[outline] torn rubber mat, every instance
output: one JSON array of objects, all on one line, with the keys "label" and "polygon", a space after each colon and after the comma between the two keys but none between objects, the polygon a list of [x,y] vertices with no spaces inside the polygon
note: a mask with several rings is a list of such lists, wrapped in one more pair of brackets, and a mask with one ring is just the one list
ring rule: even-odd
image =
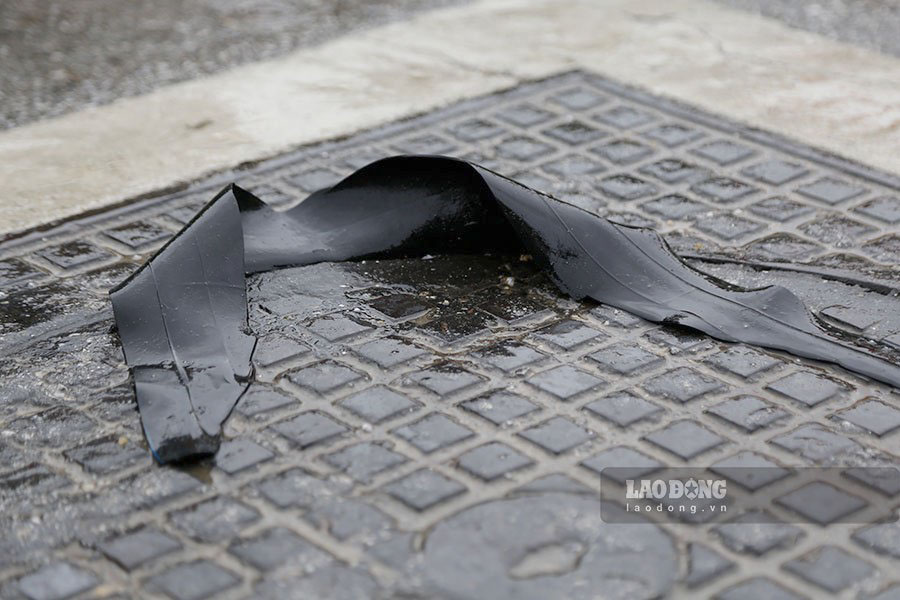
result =
[{"label": "torn rubber mat", "polygon": [[620,225],[526,187],[482,167],[458,159],[434,156],[399,156],[371,163],[329,189],[318,191],[290,210],[278,212],[236,185],[227,187],[205,206],[181,232],[111,294],[118,330],[133,378],[144,431],[155,457],[162,463],[216,452],[222,424],[249,383],[255,338],[249,330],[245,275],[275,268],[354,259],[408,257],[440,253],[529,252],[563,292],[576,299],[589,298],[651,320],[687,326],[728,342],[743,342],[837,364],[865,376],[900,387],[900,366],[854,345],[854,339],[829,336],[794,295],[782,286],[745,291],[703,274],[681,261],[654,231]]}]

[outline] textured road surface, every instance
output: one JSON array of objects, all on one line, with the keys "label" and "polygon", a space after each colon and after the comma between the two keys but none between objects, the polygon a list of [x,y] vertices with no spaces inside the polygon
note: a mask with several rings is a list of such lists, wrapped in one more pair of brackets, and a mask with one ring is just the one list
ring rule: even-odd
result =
[{"label": "textured road surface", "polygon": [[[426,9],[462,3],[466,0],[232,0],[173,0],[118,2],[111,0],[6,0],[0,7],[0,130],[145,92],[173,82],[184,81],[246,63],[279,56],[301,46],[313,44],[354,30],[404,18]],[[819,2],[798,2],[791,0],[716,0],[724,4],[780,20],[790,25],[886,53],[900,55],[900,2],[896,0],[826,0]]]},{"label": "textured road surface", "polygon": [[830,0],[808,1],[784,0],[715,0],[723,4],[756,13],[782,21],[791,26],[821,34],[842,41],[872,49],[885,53],[900,56],[900,0]]},{"label": "textured road surface", "polygon": [[145,93],[166,84],[187,80],[246,63],[279,56],[298,47],[317,43],[353,30],[404,18],[428,8],[458,4],[463,0],[165,0],[119,2],[115,0],[9,0],[0,4],[0,128],[8,128],[34,120],[58,115],[90,105],[105,104],[122,97]]},{"label": "textured road surface", "polygon": [[[132,597],[161,598],[448,598],[654,597],[675,594],[725,598],[896,598],[900,592],[900,524],[875,522],[897,511],[900,488],[890,481],[862,481],[849,470],[828,490],[808,488],[794,476],[781,476],[763,484],[776,498],[763,525],[741,512],[700,515],[698,523],[615,525],[598,520],[600,493],[619,494],[620,482],[601,475],[603,467],[632,467],[641,475],[665,466],[768,467],[896,465],[900,454],[900,399],[895,391],[835,368],[654,325],[611,308],[566,300],[524,256],[446,257],[315,266],[263,274],[248,279],[251,325],[260,336],[256,380],[226,425],[228,440],[215,458],[194,468],[157,468],[147,454],[105,291],[168,239],[225,182],[235,179],[271,203],[288,205],[373,159],[402,151],[462,155],[620,222],[655,227],[698,267],[745,286],[779,282],[796,290],[822,319],[883,346],[899,347],[900,180],[576,72],[460,105],[205,181],[185,191],[0,246],[0,586],[2,598]],[[821,496],[829,500],[824,513],[809,510]]]}]

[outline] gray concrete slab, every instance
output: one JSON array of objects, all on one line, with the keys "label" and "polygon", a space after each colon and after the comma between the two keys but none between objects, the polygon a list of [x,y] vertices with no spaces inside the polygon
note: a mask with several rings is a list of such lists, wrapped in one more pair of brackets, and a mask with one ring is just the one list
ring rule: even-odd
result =
[{"label": "gray concrete slab", "polygon": [[[289,206],[314,189],[380,156],[403,152],[442,152],[467,157],[618,222],[655,227],[699,268],[741,285],[781,283],[796,290],[820,316],[839,329],[869,337],[876,348],[898,345],[898,189],[898,178],[585,73],[570,73],[216,176],[180,192],[156,197],[0,245],[0,528],[0,596],[15,598],[98,592],[157,598],[414,597],[502,598],[537,597],[810,597],[889,594],[898,570],[900,531],[895,524],[874,522],[896,511],[900,489],[846,469],[897,464],[900,406],[896,391],[835,368],[645,322],[621,311],[565,299],[525,256],[437,257],[310,266],[258,275],[248,279],[251,327],[261,336],[254,384],[226,425],[228,440],[217,458],[189,468],[157,468],[147,454],[105,292],[175,233],[220,186],[233,179],[276,205]],[[714,515],[691,526],[665,516],[661,523],[609,524],[600,519],[602,495],[621,494],[623,477],[602,477],[604,467],[629,467],[642,474],[662,467],[764,468],[765,480],[734,476],[746,486],[758,485],[782,499],[766,506],[766,524],[753,512]],[[820,465],[845,469],[831,488],[811,488],[786,469]],[[854,523],[821,523],[852,509]],[[810,510],[820,496],[830,499],[826,510]]]},{"label": "gray concrete slab", "polygon": [[244,65],[211,76],[166,86],[150,93],[0,132],[0,178],[6,186],[0,201],[0,235],[12,234],[186,184],[223,169],[276,156],[289,150],[427,112],[463,99],[581,68],[760,127],[776,130],[803,142],[893,172],[900,172],[900,88],[896,75],[900,59],[844,44],[707,0],[481,0],[424,14],[300,49],[279,58]]},{"label": "gray concrete slab", "polygon": [[865,0],[859,1],[837,0],[822,0],[815,2],[799,2],[792,0],[715,0],[732,7],[738,8],[779,20],[791,26],[821,34],[845,42],[900,57],[900,3],[895,0]]},{"label": "gray concrete slab", "polygon": [[235,66],[280,56],[301,46],[313,45],[349,32],[407,18],[429,8],[459,4],[465,0],[266,0],[262,2],[203,0],[186,2],[179,0],[120,2],[101,0],[70,2],[63,0],[30,0],[23,2],[3,2],[0,8],[0,88],[0,130],[87,107],[111,102],[119,98],[143,94],[165,85],[208,75]]}]

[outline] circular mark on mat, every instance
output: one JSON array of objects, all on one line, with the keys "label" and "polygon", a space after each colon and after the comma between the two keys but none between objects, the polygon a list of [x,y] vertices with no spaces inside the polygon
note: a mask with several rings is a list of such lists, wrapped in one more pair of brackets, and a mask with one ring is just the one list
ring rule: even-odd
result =
[{"label": "circular mark on mat", "polygon": [[677,556],[673,542],[661,528],[651,523],[605,523],[600,519],[600,500],[571,494],[550,493],[489,502],[467,509],[438,523],[426,539],[422,564],[422,579],[428,593],[444,598],[461,599],[537,599],[555,598],[588,599],[631,599],[660,597],[670,589],[677,575]]}]

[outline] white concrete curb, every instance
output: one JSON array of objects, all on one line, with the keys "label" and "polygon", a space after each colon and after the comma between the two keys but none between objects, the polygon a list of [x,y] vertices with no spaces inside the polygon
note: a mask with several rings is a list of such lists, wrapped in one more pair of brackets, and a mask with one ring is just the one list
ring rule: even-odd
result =
[{"label": "white concrete curb", "polygon": [[245,162],[264,158],[303,144],[353,132],[465,98],[512,86],[520,81],[582,68],[779,133],[885,170],[900,172],[900,60],[832,41],[701,0],[483,0],[474,4],[426,13],[409,20],[295,52],[283,58],[238,68],[215,76],[175,85],[145,95],[0,133],[0,176],[5,188],[0,200],[0,233],[13,232],[111,204]]}]

